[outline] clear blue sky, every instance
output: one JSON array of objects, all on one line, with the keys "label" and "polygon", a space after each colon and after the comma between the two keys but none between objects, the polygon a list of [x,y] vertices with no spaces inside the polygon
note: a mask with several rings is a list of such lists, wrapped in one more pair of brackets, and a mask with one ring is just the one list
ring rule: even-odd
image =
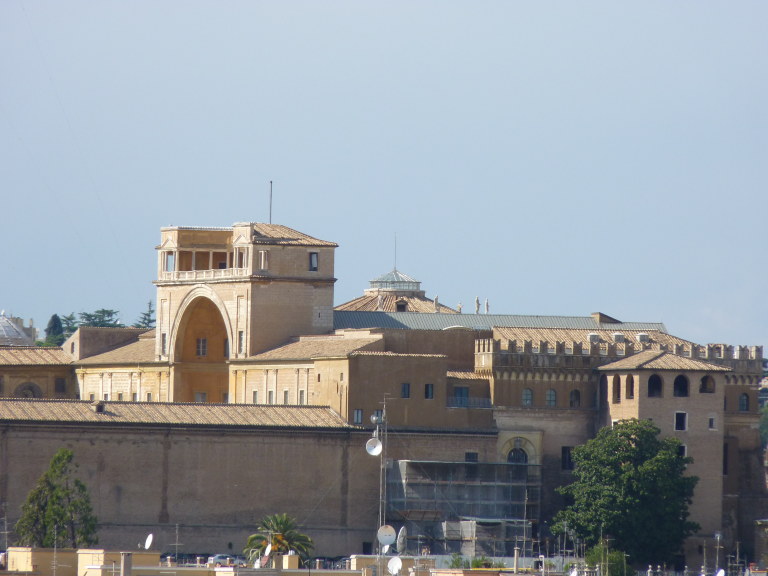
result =
[{"label": "clear blue sky", "polygon": [[768,181],[768,3],[761,1],[394,1],[147,1],[5,0],[0,5],[0,188],[2,196],[0,308],[44,326],[52,314],[117,308],[123,321],[132,324],[154,296],[156,250],[162,225],[227,226],[239,221],[269,221],[269,180],[274,182],[273,221],[340,244],[336,258],[336,304],[357,297],[373,278],[393,269],[397,236],[397,268],[419,280],[429,296],[474,312],[474,298],[489,299],[491,313],[582,316],[598,310],[625,321],[661,321],[675,335],[701,343],[768,345],[766,193]]}]

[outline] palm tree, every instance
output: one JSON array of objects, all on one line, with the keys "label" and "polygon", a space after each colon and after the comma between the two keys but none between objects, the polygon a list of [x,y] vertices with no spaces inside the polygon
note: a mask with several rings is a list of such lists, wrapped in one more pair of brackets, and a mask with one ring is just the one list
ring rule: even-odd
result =
[{"label": "palm tree", "polygon": [[296,520],[286,514],[273,514],[263,518],[258,527],[258,532],[249,536],[243,552],[248,557],[249,561],[266,554],[269,546],[269,554],[283,554],[293,551],[304,558],[308,556],[314,545],[310,537],[296,530]]}]

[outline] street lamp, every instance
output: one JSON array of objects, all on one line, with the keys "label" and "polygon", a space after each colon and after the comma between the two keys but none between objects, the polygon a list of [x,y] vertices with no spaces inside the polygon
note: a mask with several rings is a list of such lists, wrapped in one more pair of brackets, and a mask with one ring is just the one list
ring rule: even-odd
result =
[{"label": "street lamp", "polygon": [[719,557],[720,541],[722,537],[722,533],[719,531],[715,531],[714,535],[716,542],[715,551],[716,549],[715,575],[719,568]]}]

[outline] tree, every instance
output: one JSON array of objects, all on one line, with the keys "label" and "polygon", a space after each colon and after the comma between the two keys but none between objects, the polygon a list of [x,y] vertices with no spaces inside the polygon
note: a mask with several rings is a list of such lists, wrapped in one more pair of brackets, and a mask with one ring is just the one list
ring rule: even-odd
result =
[{"label": "tree", "polygon": [[40,478],[22,507],[22,514],[15,527],[19,545],[50,548],[56,546],[76,548],[83,546],[90,546],[97,543],[96,530],[97,520],[93,513],[87,489],[84,483],[72,475],[77,466],[72,464],[74,456],[72,451],[62,448],[53,456],[48,469]]},{"label": "tree", "polygon": [[65,339],[63,326],[60,318],[57,314],[53,314],[50,319],[45,329],[46,338],[44,343],[48,346],[61,346]]},{"label": "tree", "polygon": [[627,552],[635,564],[672,562],[681,551],[684,539],[699,529],[697,524],[688,520],[689,509],[698,477],[685,475],[686,466],[692,462],[692,458],[680,456],[681,443],[675,438],[659,438],[659,430],[650,420],[623,420],[613,426],[601,429],[595,438],[572,450],[575,482],[557,490],[573,502],[554,517],[553,532],[572,530],[591,545],[598,544],[603,536],[610,536],[616,548]]},{"label": "tree", "polygon": [[296,520],[286,514],[277,514],[264,517],[258,527],[258,532],[249,536],[243,552],[250,561],[265,554],[268,546],[270,546],[270,554],[288,553],[291,549],[306,559],[314,545],[312,539],[296,529]]},{"label": "tree", "polygon": [[134,323],[133,327],[138,328],[153,329],[155,326],[155,319],[153,305],[151,299],[148,303],[147,310],[141,314],[138,320]]},{"label": "tree", "polygon": [[119,312],[115,310],[107,309],[99,309],[92,313],[82,312],[79,314],[80,320],[80,326],[101,327],[118,327],[122,326],[117,316]]},{"label": "tree", "polygon": [[74,312],[70,313],[70,314],[62,316],[61,320],[65,337],[68,337],[76,331],[79,325],[77,318]]}]

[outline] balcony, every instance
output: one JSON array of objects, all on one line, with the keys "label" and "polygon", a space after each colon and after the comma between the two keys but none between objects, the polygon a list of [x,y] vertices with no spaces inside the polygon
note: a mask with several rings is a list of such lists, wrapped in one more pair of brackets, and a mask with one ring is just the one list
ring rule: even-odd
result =
[{"label": "balcony", "polygon": [[158,281],[162,282],[185,281],[193,281],[212,280],[234,278],[244,278],[250,275],[248,269],[244,268],[227,268],[223,269],[213,269],[199,270],[160,272]]},{"label": "balcony", "polygon": [[488,409],[492,408],[491,402],[490,398],[484,397],[478,397],[455,396],[447,398],[447,408],[484,408]]}]

